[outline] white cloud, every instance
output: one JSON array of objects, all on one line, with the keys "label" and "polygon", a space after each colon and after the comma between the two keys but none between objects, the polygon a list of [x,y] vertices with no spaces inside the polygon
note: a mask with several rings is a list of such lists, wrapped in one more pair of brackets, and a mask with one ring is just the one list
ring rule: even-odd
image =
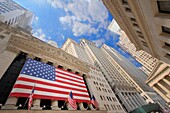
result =
[{"label": "white cloud", "polygon": [[105,41],[105,40],[106,39],[103,38],[93,41],[96,45],[98,47],[99,47],[106,42]]},{"label": "white cloud", "polygon": [[[108,23],[106,19],[108,18],[108,12],[104,5],[99,1],[95,0],[69,0],[71,1],[65,0],[47,0],[49,4],[55,8],[59,8],[63,9],[66,13],[66,16],[60,17],[60,22],[64,25],[65,25],[69,26],[72,30],[74,36],[89,35],[94,34],[98,34],[100,28],[102,28],[107,29]],[[97,23],[97,28],[96,26]]]},{"label": "white cloud", "polygon": [[38,21],[39,19],[39,17],[35,16],[35,21]]},{"label": "white cloud", "polygon": [[37,28],[34,32],[33,30],[33,36],[34,36],[43,41],[47,42],[47,40],[46,36],[43,32],[41,28],[38,29]]}]

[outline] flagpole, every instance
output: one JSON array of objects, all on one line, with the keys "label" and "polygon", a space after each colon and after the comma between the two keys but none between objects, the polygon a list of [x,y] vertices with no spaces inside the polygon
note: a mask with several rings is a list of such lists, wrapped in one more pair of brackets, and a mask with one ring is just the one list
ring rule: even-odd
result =
[{"label": "flagpole", "polygon": [[28,96],[27,99],[23,107],[24,108],[29,98]]}]

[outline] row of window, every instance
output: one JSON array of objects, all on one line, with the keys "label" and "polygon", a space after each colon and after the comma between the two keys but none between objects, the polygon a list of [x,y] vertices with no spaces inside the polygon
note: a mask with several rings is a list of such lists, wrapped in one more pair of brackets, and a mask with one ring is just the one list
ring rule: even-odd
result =
[{"label": "row of window", "polygon": [[112,101],[117,102],[116,98],[114,97],[104,96],[100,95],[101,100],[108,101]]},{"label": "row of window", "polygon": [[105,109],[108,110],[122,110],[121,106],[119,105],[111,105],[111,108],[108,104],[104,104]]},{"label": "row of window", "polygon": [[24,19],[24,15],[21,15],[14,18],[8,20],[10,21],[5,21],[5,24],[10,25],[12,25],[16,23],[16,22],[20,22],[19,21]]}]

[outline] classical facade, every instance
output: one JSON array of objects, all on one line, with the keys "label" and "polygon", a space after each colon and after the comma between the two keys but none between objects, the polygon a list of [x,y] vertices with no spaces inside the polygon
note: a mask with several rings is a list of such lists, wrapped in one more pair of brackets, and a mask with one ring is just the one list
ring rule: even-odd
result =
[{"label": "classical facade", "polygon": [[[90,88],[91,84],[87,82],[88,74],[90,70],[89,66],[84,62],[71,55],[70,55],[62,50],[52,46],[22,31],[13,28],[2,23],[0,23],[0,65],[0,87],[1,85],[0,92],[0,101],[1,105],[3,105],[0,112],[5,113],[10,111],[7,109],[13,109],[12,113],[13,112],[19,112],[14,110],[17,109],[22,109],[21,103],[22,105],[24,104],[26,100],[24,101],[19,97],[8,97],[13,86],[27,58],[29,58],[49,64],[67,71],[72,71],[72,73],[75,73],[80,75],[84,78],[86,85],[87,88]],[[95,110],[92,105],[93,104],[87,103],[83,103],[79,102],[78,106],[80,110],[86,110],[87,107],[90,110],[84,112],[90,113],[94,112],[99,113],[104,113],[107,111],[105,110]],[[63,113],[63,111],[59,111],[62,109],[61,104],[58,100],[51,100],[48,102],[51,102],[49,107],[53,110],[60,110],[56,112],[61,112]],[[42,100],[40,99],[33,99],[33,107],[32,105],[31,109],[39,110],[42,110],[43,105],[42,104]],[[70,110],[72,109],[70,105],[68,104],[66,105],[67,109]],[[71,113],[73,112],[75,113],[79,111],[77,111],[71,110],[73,111],[67,111],[67,112]],[[46,112],[55,112],[54,111],[47,111],[43,111]],[[21,111],[24,112],[28,112],[26,111]],[[36,111],[32,111],[30,112],[34,112]],[[89,92],[90,94],[90,89]]]},{"label": "classical facade", "polygon": [[95,43],[89,41],[84,39],[83,38],[80,44],[80,45],[85,48],[85,49],[88,53],[91,58],[93,63],[101,70],[106,79],[110,85],[112,89],[115,93],[118,99],[122,105],[124,109],[128,112],[129,112],[139,107],[140,106],[147,104],[145,100],[142,97],[136,90],[134,86],[133,86],[129,83],[130,79],[127,75],[113,60],[109,60],[107,55],[99,48],[95,45]]},{"label": "classical facade", "polygon": [[66,42],[64,44],[61,49],[74,56],[85,62],[87,62],[89,67],[90,67],[90,73],[89,71],[87,79],[88,84],[92,84],[91,85],[89,88],[90,92],[95,96],[100,106],[100,109],[104,109],[107,110],[107,113],[117,113],[117,112],[121,113],[125,113],[125,112],[122,107],[114,93],[111,88],[104,76],[98,67],[94,66],[93,62],[90,58],[85,49],[73,40],[69,38],[68,38]]},{"label": "classical facade", "polygon": [[117,22],[121,28],[127,35],[131,41],[137,48],[137,50],[143,50],[147,52],[153,56],[154,57],[165,62],[166,63],[170,64],[170,44],[169,40],[170,32],[170,23],[169,25],[170,19],[169,20],[170,12],[170,8],[169,6],[170,2],[169,0],[163,1],[165,0],[103,0],[103,2],[108,9],[114,17],[114,18]]},{"label": "classical facade", "polygon": [[113,48],[104,44],[101,49],[107,54],[109,58],[113,60],[119,67],[120,68],[122,68],[126,74],[130,79],[129,83],[133,85],[139,93],[145,100],[148,103],[157,103],[164,108],[166,106],[166,102],[157,94],[156,93],[153,89],[146,85],[145,81],[147,80],[148,75],[147,75],[139,69],[136,67],[128,60],[119,53]]},{"label": "classical facade", "polygon": [[23,29],[28,32],[31,33],[32,29],[31,25],[32,23],[33,17],[33,13],[24,8],[12,0],[0,0],[0,21],[8,25],[19,28]]},{"label": "classical facade", "polygon": [[170,108],[170,65],[162,62],[159,62],[156,66],[156,67],[152,72],[148,78],[146,82],[146,83],[156,91],[167,103],[167,104]]}]

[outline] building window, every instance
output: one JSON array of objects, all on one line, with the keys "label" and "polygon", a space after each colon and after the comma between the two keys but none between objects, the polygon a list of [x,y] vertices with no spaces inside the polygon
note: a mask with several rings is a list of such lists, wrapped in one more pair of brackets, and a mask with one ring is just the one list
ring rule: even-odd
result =
[{"label": "building window", "polygon": [[124,4],[128,4],[127,0],[122,0],[123,5]]},{"label": "building window", "polygon": [[170,14],[170,1],[158,1],[157,4],[158,4],[158,8],[160,13],[165,13]]},{"label": "building window", "polygon": [[162,26],[162,31],[166,33],[170,34],[170,28]]},{"label": "building window", "polygon": [[5,37],[6,36],[0,35],[0,40],[3,40]]},{"label": "building window", "polygon": [[127,12],[132,12],[131,9],[126,7],[125,10]]},{"label": "building window", "polygon": [[134,18],[130,18],[131,21],[136,22],[136,19]]},{"label": "building window", "polygon": [[169,47],[170,49],[170,44],[165,42],[165,46]]},{"label": "building window", "polygon": [[139,28],[138,24],[134,23],[133,24],[134,27],[138,27]]}]

